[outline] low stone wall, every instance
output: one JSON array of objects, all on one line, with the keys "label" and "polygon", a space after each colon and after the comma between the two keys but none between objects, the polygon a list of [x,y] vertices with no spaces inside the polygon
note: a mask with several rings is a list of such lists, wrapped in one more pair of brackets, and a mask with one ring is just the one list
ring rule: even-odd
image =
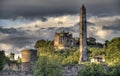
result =
[{"label": "low stone wall", "polygon": [[83,65],[78,65],[74,66],[70,65],[70,66],[63,67],[62,72],[62,76],[77,76],[80,69],[82,69]]},{"label": "low stone wall", "polygon": [[[83,65],[78,65],[74,66],[72,65],[68,65],[70,66],[65,66],[63,67],[61,72],[62,76],[77,76],[79,70],[82,69]],[[12,72],[6,71],[2,71],[4,72],[0,72],[0,76],[33,76],[32,72],[24,71],[10,71]]]},{"label": "low stone wall", "polygon": [[15,72],[9,72],[5,71],[7,72],[3,71],[5,72],[0,72],[0,76],[33,76],[32,72],[23,72],[19,71]]}]

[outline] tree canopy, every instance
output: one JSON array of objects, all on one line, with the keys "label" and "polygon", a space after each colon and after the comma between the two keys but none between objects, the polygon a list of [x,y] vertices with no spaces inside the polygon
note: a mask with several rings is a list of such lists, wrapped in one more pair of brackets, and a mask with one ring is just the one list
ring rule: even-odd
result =
[{"label": "tree canopy", "polygon": [[115,65],[119,63],[120,63],[120,37],[115,37],[117,38],[113,38],[110,42],[108,42],[106,50],[106,55],[107,63],[111,65],[114,65],[115,63]]},{"label": "tree canopy", "polygon": [[61,65],[60,65],[58,60],[54,58],[50,57],[42,56],[41,55],[36,63],[35,62],[34,69],[34,76],[61,76],[61,73],[60,75],[61,72],[60,73],[61,70]]},{"label": "tree canopy", "polygon": [[5,51],[1,50],[0,51],[0,70],[1,72],[3,68],[5,63],[9,62],[10,61],[8,57],[5,56]]}]

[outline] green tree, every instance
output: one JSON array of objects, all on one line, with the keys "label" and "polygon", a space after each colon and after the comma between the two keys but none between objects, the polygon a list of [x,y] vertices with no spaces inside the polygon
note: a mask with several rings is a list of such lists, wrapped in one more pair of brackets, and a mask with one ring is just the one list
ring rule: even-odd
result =
[{"label": "green tree", "polygon": [[5,56],[5,51],[1,50],[0,53],[0,72],[3,68],[4,64],[10,61],[8,57]]},{"label": "green tree", "polygon": [[82,69],[79,71],[78,76],[107,76],[107,71],[103,65],[97,64],[90,64],[88,65],[84,65]]},{"label": "green tree", "polygon": [[46,40],[48,41],[42,40],[38,40],[35,45],[34,47],[38,49],[38,54],[43,53],[50,52],[48,53],[53,53],[54,52],[54,48],[53,41],[50,41]]},{"label": "green tree", "polygon": [[120,64],[115,66],[109,67],[109,71],[108,76],[120,76]]},{"label": "green tree", "polygon": [[111,65],[115,65],[119,63],[120,61],[120,37],[115,37],[117,38],[113,38],[108,44],[106,50],[106,59],[108,64]]},{"label": "green tree", "polygon": [[90,53],[89,54],[90,57],[93,57],[99,55],[105,55],[105,52],[103,48],[88,48]]},{"label": "green tree", "polygon": [[[74,65],[78,63],[79,57],[79,50],[78,50],[76,51],[75,51],[69,55],[65,58],[63,58],[62,63],[63,65],[67,65],[71,64]],[[71,52],[70,50],[69,52]]]},{"label": "green tree", "polygon": [[61,76],[60,72],[61,66],[60,67],[59,61],[56,61],[58,60],[51,57],[41,56],[40,56],[38,60],[34,65],[34,76]]}]

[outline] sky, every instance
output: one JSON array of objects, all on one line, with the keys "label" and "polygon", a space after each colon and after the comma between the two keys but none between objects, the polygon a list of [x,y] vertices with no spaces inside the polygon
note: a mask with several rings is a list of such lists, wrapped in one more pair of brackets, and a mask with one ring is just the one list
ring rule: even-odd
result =
[{"label": "sky", "polygon": [[100,42],[104,43],[105,40],[111,40],[112,38],[120,36],[120,1],[118,0],[0,0],[0,49],[6,51],[6,53],[14,52],[17,56],[18,54],[19,56],[21,49],[26,48],[34,48],[34,46],[37,40],[43,39],[48,40],[53,40],[54,38],[54,33],[63,30],[68,31],[73,34],[74,37],[79,37],[79,20],[80,14],[79,16],[80,11],[80,7],[84,4],[87,10],[87,36],[96,38],[98,42]]}]

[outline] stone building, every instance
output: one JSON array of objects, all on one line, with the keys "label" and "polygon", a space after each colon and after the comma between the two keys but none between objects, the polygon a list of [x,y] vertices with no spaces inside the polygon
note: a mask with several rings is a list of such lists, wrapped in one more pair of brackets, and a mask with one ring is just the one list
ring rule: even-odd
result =
[{"label": "stone building", "polygon": [[22,57],[22,64],[21,62],[22,68],[21,67],[22,71],[32,71],[32,66],[33,62],[37,61],[37,50],[33,49],[24,49],[21,51]]},{"label": "stone building", "polygon": [[90,38],[87,38],[87,42],[92,43],[96,43],[96,39],[92,37],[88,37]]},{"label": "stone building", "polygon": [[95,56],[91,58],[91,63],[101,63],[105,62],[105,57],[101,55],[97,55],[99,56]]},{"label": "stone building", "polygon": [[21,51],[22,57],[22,62],[33,62],[37,60],[37,50],[33,49],[24,49]]},{"label": "stone building", "polygon": [[75,38],[73,38],[71,33],[63,31],[62,31],[58,33],[55,33],[54,41],[54,45],[55,49],[59,50],[66,49],[70,47],[78,46],[77,45],[77,43],[79,39]]}]

